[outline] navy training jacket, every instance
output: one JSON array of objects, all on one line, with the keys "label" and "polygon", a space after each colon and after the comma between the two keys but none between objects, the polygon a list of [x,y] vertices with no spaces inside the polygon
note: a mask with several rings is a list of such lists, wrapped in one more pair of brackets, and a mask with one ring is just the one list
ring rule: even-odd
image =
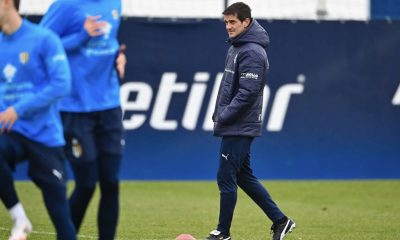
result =
[{"label": "navy training jacket", "polygon": [[228,41],[232,46],[229,48],[225,63],[225,68],[219,89],[213,116],[214,126],[214,136],[248,136],[252,137],[261,136],[262,117],[263,90],[267,80],[269,67],[266,49],[269,44],[269,38],[268,33],[254,18],[248,28],[248,29],[235,38]]}]

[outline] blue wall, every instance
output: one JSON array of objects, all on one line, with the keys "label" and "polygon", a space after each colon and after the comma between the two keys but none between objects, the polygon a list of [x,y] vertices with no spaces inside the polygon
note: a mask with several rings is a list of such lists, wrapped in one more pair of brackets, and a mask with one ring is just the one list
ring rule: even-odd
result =
[{"label": "blue wall", "polygon": [[371,19],[395,19],[399,20],[400,18],[400,0],[370,0],[370,5]]},{"label": "blue wall", "polygon": [[[400,106],[391,103],[400,82],[400,68],[398,60],[400,56],[400,24],[350,22],[343,24],[339,22],[298,22],[294,24],[288,21],[262,22],[271,35],[271,45],[268,51],[271,63],[271,72],[268,84],[270,91],[265,117],[264,136],[254,142],[252,159],[257,173],[261,178],[400,178]],[[143,124],[127,132],[126,139],[127,143],[123,174],[125,178],[144,179],[207,179],[214,178],[217,165],[219,140],[213,137],[211,132],[203,130],[203,124],[216,75],[222,71],[227,46],[223,23],[217,20],[197,22],[168,22],[130,19],[123,25],[121,33],[122,42],[128,43],[128,54],[129,60],[127,80],[147,83],[152,89],[150,110],[126,111],[126,122],[133,116],[143,115],[146,119]],[[166,72],[176,72],[176,82],[187,83],[187,91],[174,93],[168,106],[165,122],[176,121],[177,130],[157,130],[158,126],[156,119],[157,111],[153,111],[157,96],[165,95],[165,90],[159,91],[160,82]],[[206,72],[210,75],[195,130],[188,130],[183,121],[194,75],[199,72]],[[271,120],[271,108],[275,104],[282,110],[285,97],[285,87],[287,92],[298,92],[291,95],[281,130],[267,130],[267,125]],[[139,102],[145,98],[132,90],[129,101],[140,106]],[[279,100],[276,94],[280,89],[282,94]]]},{"label": "blue wall", "polygon": [[[400,178],[400,100],[392,102],[397,91],[400,99],[400,21],[389,24],[379,21],[365,22],[325,22],[301,21],[294,23],[287,21],[260,22],[271,35],[271,44],[268,52],[271,65],[270,78],[268,82],[263,136],[255,140],[252,151],[252,163],[259,178],[278,179],[339,179]],[[128,61],[126,82],[122,85],[123,104],[125,109],[126,148],[122,171],[123,179],[215,179],[218,160],[219,139],[212,136],[212,132],[204,129],[204,123],[210,123],[207,114],[209,104],[214,105],[211,99],[215,80],[224,67],[225,55],[228,47],[223,23],[218,20],[190,21],[170,21],[127,18],[121,29],[121,42],[128,44]],[[198,104],[192,103],[187,108],[189,96],[197,93]],[[19,168],[18,177],[24,176],[23,169]],[[200,88],[192,92],[194,86]]]}]

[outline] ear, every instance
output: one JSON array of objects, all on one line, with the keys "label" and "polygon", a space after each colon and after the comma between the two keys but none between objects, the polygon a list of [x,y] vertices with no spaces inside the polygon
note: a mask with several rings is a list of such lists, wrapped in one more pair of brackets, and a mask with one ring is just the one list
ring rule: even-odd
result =
[{"label": "ear", "polygon": [[246,18],[243,22],[245,28],[246,28],[250,25],[251,19],[250,18]]}]

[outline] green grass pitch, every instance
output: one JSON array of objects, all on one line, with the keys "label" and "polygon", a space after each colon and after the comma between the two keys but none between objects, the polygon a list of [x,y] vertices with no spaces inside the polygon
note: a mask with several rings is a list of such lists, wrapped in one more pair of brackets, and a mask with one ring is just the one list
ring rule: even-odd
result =
[{"label": "green grass pitch", "polygon": [[[267,181],[263,182],[282,210],[296,221],[298,227],[284,240],[396,240],[400,239],[400,181],[386,181]],[[216,182],[140,181],[123,181],[121,185],[121,209],[117,240],[172,240],[181,233],[188,233],[199,239],[206,237],[209,231],[214,229],[217,223],[219,198]],[[234,240],[259,240],[272,239],[269,232],[270,222],[259,209],[243,192],[239,190],[237,206],[234,217],[231,233]],[[30,235],[30,240],[42,240],[55,239],[54,231],[43,205],[39,190],[30,182],[17,182],[16,185],[22,202],[34,226],[34,233]],[[97,239],[96,220],[96,212],[98,201],[98,190],[91,204],[79,235],[79,239]],[[12,224],[3,205],[0,209],[0,240],[6,239]]]}]

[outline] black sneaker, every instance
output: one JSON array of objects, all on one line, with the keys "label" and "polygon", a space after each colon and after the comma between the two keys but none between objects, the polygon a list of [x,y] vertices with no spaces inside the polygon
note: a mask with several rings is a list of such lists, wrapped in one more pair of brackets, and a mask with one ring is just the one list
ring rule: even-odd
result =
[{"label": "black sneaker", "polygon": [[272,240],[282,240],[286,235],[287,234],[293,231],[293,230],[296,226],[295,222],[288,218],[287,220],[280,224],[273,224],[271,227],[271,233],[273,233],[273,235]]},{"label": "black sneaker", "polygon": [[229,235],[225,235],[221,233],[221,232],[217,230],[212,230],[214,231],[211,231],[209,235],[206,239],[209,240],[231,240],[231,237]]}]

